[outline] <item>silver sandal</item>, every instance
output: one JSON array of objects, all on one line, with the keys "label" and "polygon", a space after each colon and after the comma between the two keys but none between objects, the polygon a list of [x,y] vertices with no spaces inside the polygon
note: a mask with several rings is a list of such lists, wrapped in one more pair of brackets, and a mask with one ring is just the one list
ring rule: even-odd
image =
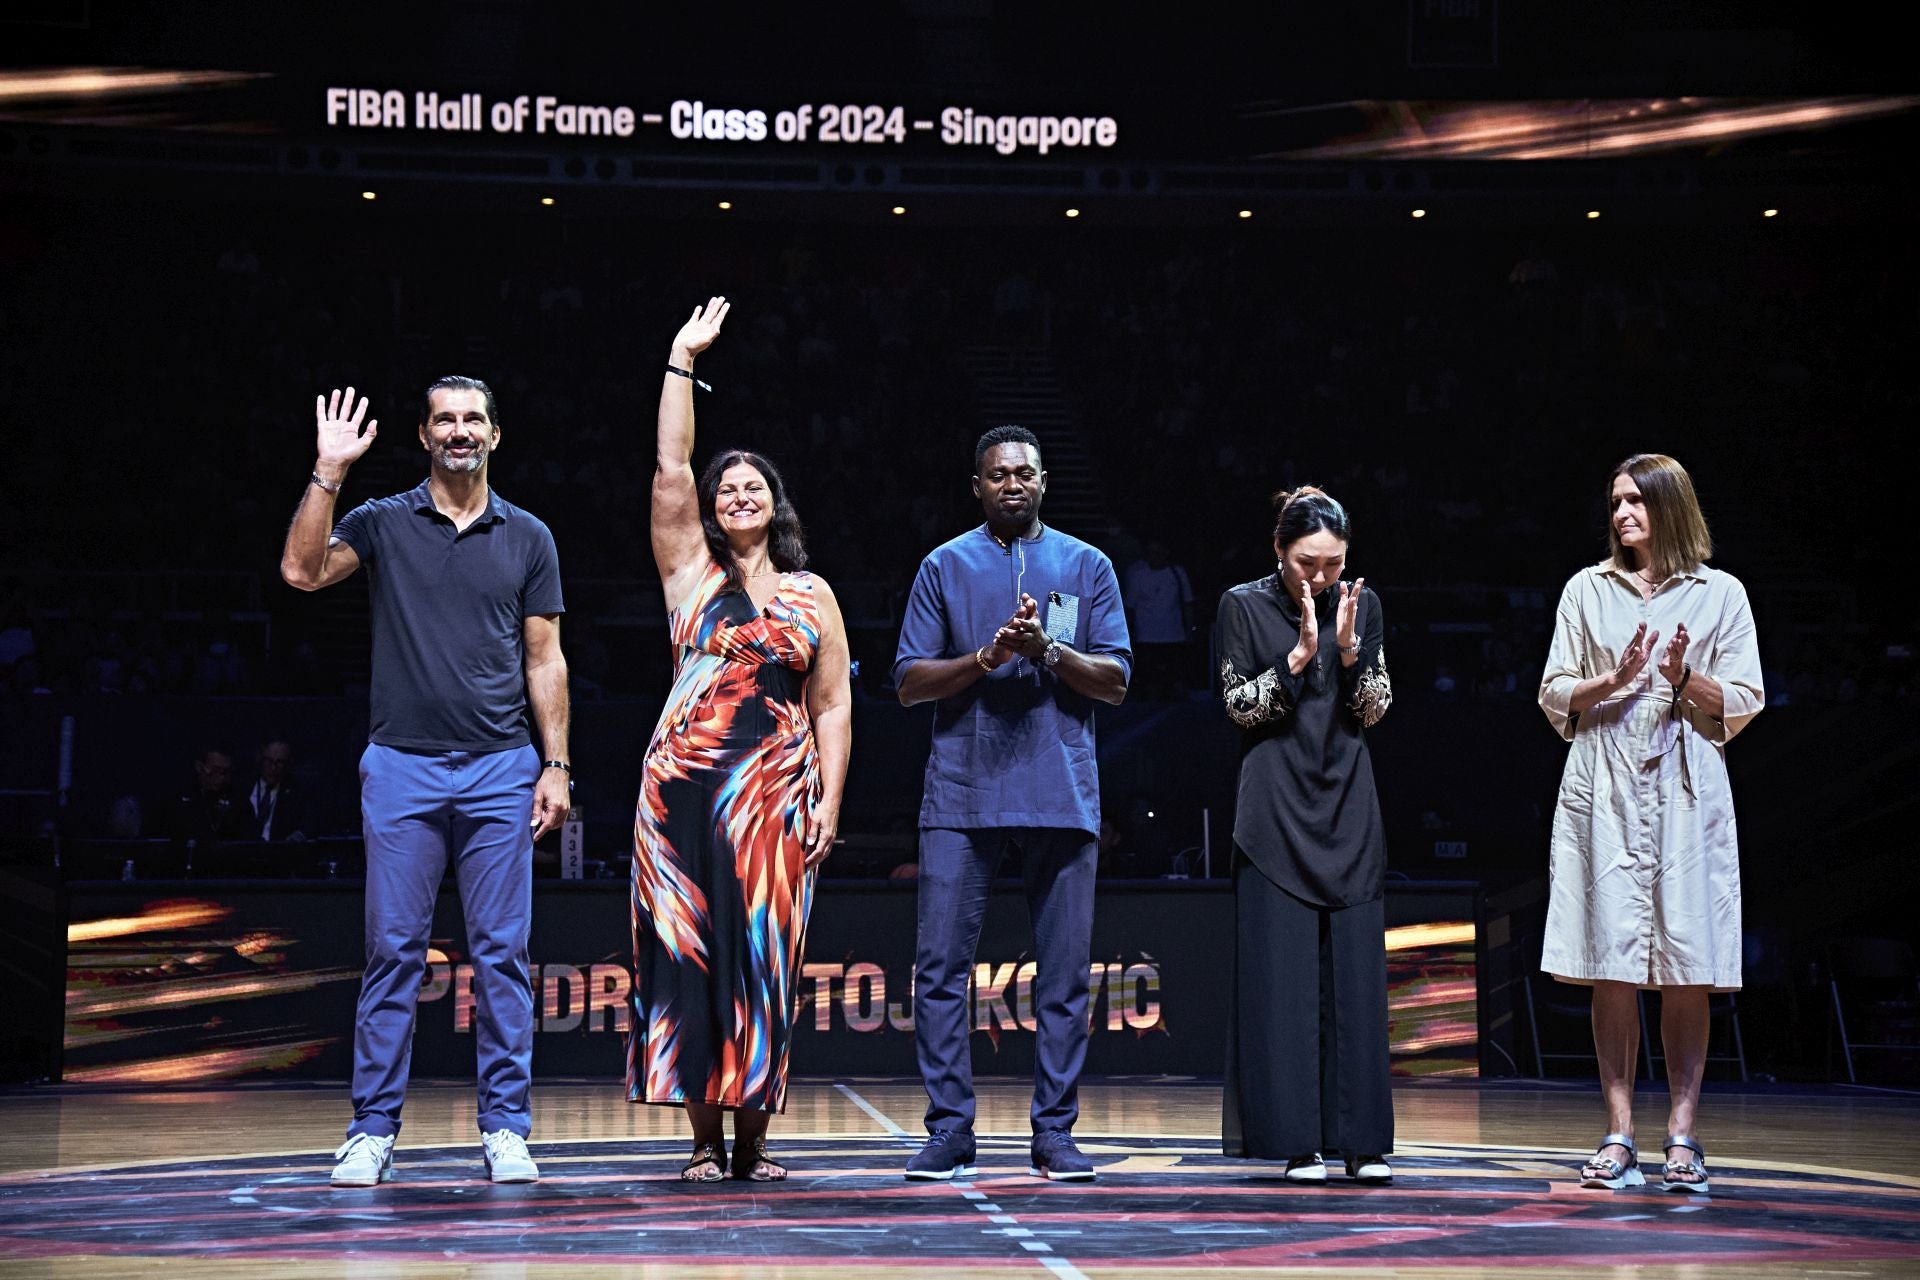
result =
[{"label": "silver sandal", "polygon": [[[1581,1169],[1581,1187],[1588,1188],[1617,1190],[1627,1187],[1644,1185],[1645,1179],[1638,1166],[1637,1148],[1631,1136],[1621,1133],[1610,1133],[1603,1137],[1594,1154]],[[1607,1146],[1625,1147],[1629,1155],[1625,1163],[1601,1154]]]},{"label": "silver sandal", "polygon": [[1679,1147],[1695,1153],[1689,1160],[1666,1160],[1662,1185],[1666,1191],[1678,1193],[1708,1193],[1710,1183],[1704,1162],[1705,1148],[1692,1136],[1670,1135],[1665,1140],[1664,1149]]}]

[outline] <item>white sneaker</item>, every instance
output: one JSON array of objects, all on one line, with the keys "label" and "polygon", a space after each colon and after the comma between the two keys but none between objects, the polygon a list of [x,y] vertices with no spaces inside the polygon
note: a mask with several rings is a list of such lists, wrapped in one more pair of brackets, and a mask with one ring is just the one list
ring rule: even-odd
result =
[{"label": "white sneaker", "polygon": [[330,1179],[331,1186],[353,1188],[374,1187],[393,1178],[393,1151],[395,1137],[362,1133],[353,1135],[335,1152],[336,1164]]},{"label": "white sneaker", "polygon": [[1346,1157],[1346,1171],[1349,1178],[1365,1184],[1382,1185],[1392,1183],[1393,1172],[1384,1155]]},{"label": "white sneaker", "polygon": [[1283,1176],[1289,1182],[1323,1184],[1328,1181],[1328,1173],[1320,1152],[1316,1152],[1308,1156],[1297,1157],[1288,1161]]},{"label": "white sneaker", "polygon": [[524,1139],[512,1131],[498,1130],[483,1134],[483,1155],[490,1179],[493,1183],[533,1183],[539,1180],[538,1167],[530,1156]]}]

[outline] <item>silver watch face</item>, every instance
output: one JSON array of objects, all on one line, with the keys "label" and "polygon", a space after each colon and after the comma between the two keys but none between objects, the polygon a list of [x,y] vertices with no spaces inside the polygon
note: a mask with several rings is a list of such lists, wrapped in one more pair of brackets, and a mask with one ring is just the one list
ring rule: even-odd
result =
[{"label": "silver watch face", "polygon": [[1050,669],[1056,666],[1063,656],[1065,646],[1056,639],[1048,645],[1042,656],[1042,661],[1045,666]]}]

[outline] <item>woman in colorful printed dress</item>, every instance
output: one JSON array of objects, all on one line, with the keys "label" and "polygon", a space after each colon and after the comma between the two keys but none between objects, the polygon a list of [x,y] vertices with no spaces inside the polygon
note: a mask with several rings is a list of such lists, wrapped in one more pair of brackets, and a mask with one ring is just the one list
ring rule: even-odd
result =
[{"label": "woman in colorful printed dress", "polygon": [[1370,1185],[1390,1182],[1394,1126],[1390,1077],[1384,897],[1385,835],[1365,735],[1391,705],[1380,603],[1363,579],[1342,581],[1351,532],[1343,506],[1316,487],[1278,493],[1274,541],[1278,573],[1228,590],[1217,611],[1216,648],[1226,712],[1243,732],[1233,859],[1236,931],[1224,1095],[1223,1150],[1229,1156],[1283,1161],[1288,1182],[1325,1183],[1324,1153],[1339,1151],[1348,1177]]},{"label": "woman in colorful printed dress", "polygon": [[1710,1026],[1709,994],[1741,987],[1740,884],[1736,832],[1723,748],[1765,705],[1754,620],[1739,580],[1705,564],[1713,545],[1687,472],[1669,456],[1641,453],[1622,462],[1609,477],[1609,557],[1573,575],[1563,592],[1538,700],[1556,731],[1571,743],[1552,827],[1550,896],[1541,967],[1561,981],[1592,986],[1592,1024],[1609,1130],[1581,1173],[1582,1186],[1613,1189],[1644,1183],[1633,1138],[1632,1094],[1639,1035],[1638,989],[1661,991],[1660,1019],[1670,1098],[1662,1185],[1671,1192],[1706,1192],[1710,1186],[1695,1122]]},{"label": "woman in colorful printed dress", "polygon": [[[775,468],[756,454],[731,449],[714,457],[697,484],[692,470],[694,359],[717,338],[729,306],[718,296],[697,309],[675,337],[663,379],[651,516],[652,547],[668,604],[676,677],[647,750],[635,824],[632,903],[636,976],[628,1050],[627,1089],[631,1101],[685,1106],[695,1148],[681,1175],[688,1181],[779,1180],[787,1174],[765,1147],[767,1124],[785,1105],[792,1013],[816,868],[833,845],[850,749],[850,665],[842,615],[826,582],[808,572],[801,526]],[[734,1112],[734,1146],[730,1162],[722,1128],[724,1112]]]}]

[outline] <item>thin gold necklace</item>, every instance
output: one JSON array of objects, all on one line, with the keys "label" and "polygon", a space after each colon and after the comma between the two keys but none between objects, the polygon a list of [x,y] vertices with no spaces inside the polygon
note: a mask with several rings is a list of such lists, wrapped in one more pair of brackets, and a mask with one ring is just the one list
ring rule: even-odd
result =
[{"label": "thin gold necklace", "polygon": [[[1021,541],[1036,540],[1040,537],[1044,527],[1041,522],[1035,521],[1034,532],[1031,538],[1016,534],[1013,541]],[[1004,550],[1011,551],[1012,547],[1012,541],[1004,540],[989,526],[988,531],[991,538]]]}]

